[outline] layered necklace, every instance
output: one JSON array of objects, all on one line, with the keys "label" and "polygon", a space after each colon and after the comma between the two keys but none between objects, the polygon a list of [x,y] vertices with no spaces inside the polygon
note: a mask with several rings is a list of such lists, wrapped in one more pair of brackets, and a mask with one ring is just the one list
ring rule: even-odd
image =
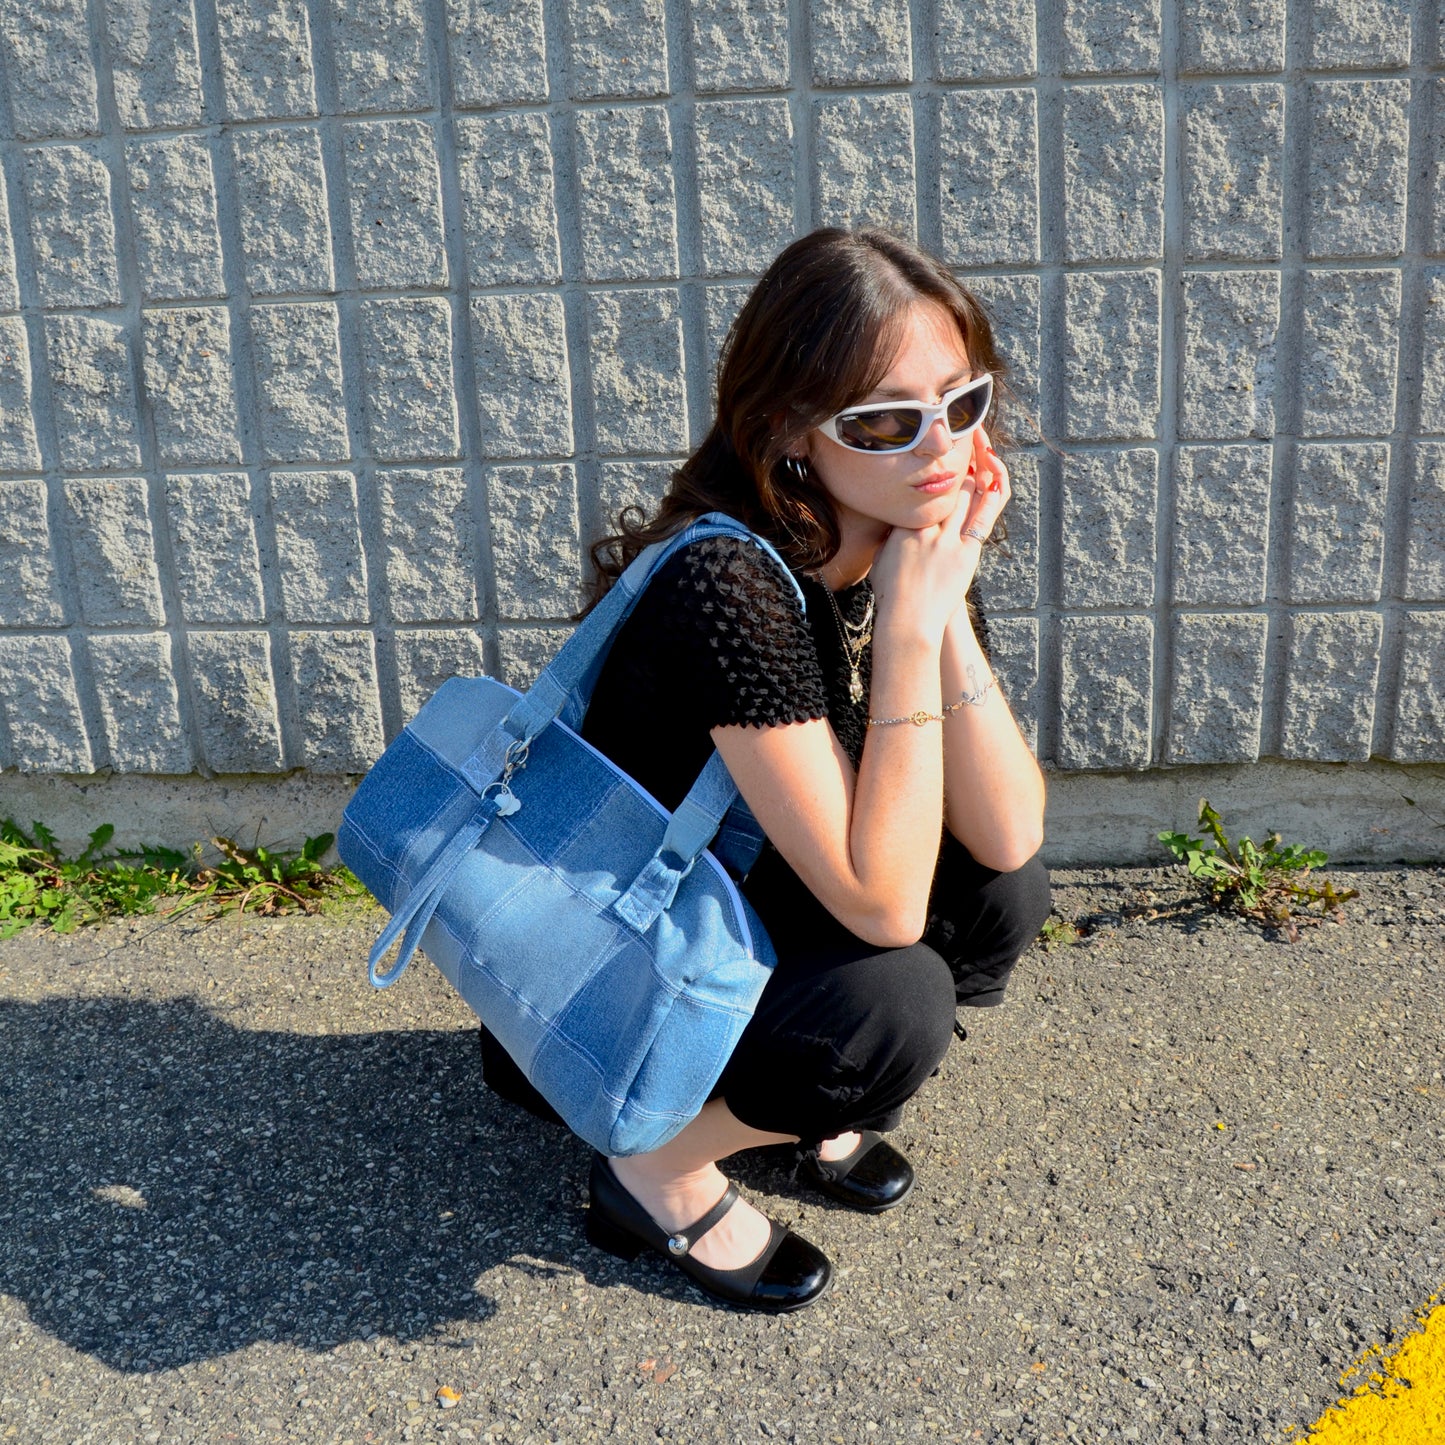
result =
[{"label": "layered necklace", "polygon": [[833,592],[825,583],[824,588],[830,602],[850,674],[849,693],[851,699],[855,704],[863,702],[865,692],[860,670],[863,652],[871,641],[874,616],[874,597],[870,591],[864,615],[860,623],[854,624],[844,620]]}]

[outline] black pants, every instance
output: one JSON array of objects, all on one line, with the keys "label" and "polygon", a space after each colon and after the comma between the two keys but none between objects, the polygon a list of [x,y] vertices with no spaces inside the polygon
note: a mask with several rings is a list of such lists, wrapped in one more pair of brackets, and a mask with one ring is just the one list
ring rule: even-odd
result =
[{"label": "black pants", "polygon": [[[935,873],[928,928],[921,942],[902,949],[881,949],[849,932],[825,909],[772,850],[766,851],[744,888],[775,946],[780,962],[714,1091],[743,1123],[767,1132],[798,1135],[806,1146],[855,1128],[896,1128],[904,1104],[937,1069],[952,1039],[956,1007],[991,1007],[1001,1002],[1014,964],[1039,931],[1051,907],[1048,874],[1037,856],[1015,872],[999,873],[983,867],[948,836]],[[484,1026],[481,1033],[485,1080],[496,1092],[543,1117],[557,1117]]]},{"label": "black pants", "polygon": [[853,1128],[896,1128],[903,1105],[938,1067],[951,1041],[957,1006],[988,1007],[1001,1003],[1014,964],[1042,926],[1051,905],[1047,871],[1036,857],[1015,872],[999,873],[983,867],[949,836],[945,841],[935,874],[928,927],[921,942],[902,949],[881,949],[848,932],[780,863],[765,858],[746,889],[778,951],[779,964],[714,1091],[741,1121],[759,1130],[799,1135],[806,1145]]}]

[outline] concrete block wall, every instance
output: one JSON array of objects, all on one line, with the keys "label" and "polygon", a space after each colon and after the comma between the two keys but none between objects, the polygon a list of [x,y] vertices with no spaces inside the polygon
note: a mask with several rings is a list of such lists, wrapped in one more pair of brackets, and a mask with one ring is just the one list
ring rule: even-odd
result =
[{"label": "concrete block wall", "polygon": [[553,651],[578,600],[586,545],[623,503],[653,497],[706,423],[713,355],[749,283],[785,241],[819,223],[890,225],[938,249],[994,310],[1014,372],[1015,490],[1008,554],[990,556],[983,581],[1005,685],[1045,759],[1072,772],[1255,761],[1445,761],[1445,53],[1432,0],[791,0],[0,0],[0,768],[15,774],[357,774],[446,675],[483,669],[523,683]]}]

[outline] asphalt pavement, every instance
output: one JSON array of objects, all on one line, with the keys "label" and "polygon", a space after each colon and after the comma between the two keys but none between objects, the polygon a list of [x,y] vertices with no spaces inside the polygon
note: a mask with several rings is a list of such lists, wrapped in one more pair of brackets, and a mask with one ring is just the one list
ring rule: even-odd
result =
[{"label": "asphalt pavement", "polygon": [[0,945],[0,1207],[0,1442],[384,1441],[621,1442],[1142,1441],[1278,1441],[1338,1398],[1340,1373],[1368,1347],[1398,1337],[1445,1277],[1445,868],[1331,874],[1362,891],[1341,922],[1305,928],[1296,944],[1201,906],[1178,871],[1100,870],[1056,874],[1058,914],[1080,924],[1082,941],[1031,950],[1002,1009],[965,1014],[968,1031],[893,1137],[917,1165],[920,1183],[906,1206],[877,1219],[855,1215],[789,1184],[788,1161],[774,1153],[739,1157],[732,1172],[754,1199],[828,1250],[839,1270],[835,1291],[816,1308],[778,1320],[714,1307],[660,1261],[629,1265],[593,1250],[583,1236],[587,1151],[565,1132],[523,1116],[484,1089],[470,1015],[423,960],[385,994],[366,985],[365,954],[380,917],[114,924],[61,937],[34,929]]}]

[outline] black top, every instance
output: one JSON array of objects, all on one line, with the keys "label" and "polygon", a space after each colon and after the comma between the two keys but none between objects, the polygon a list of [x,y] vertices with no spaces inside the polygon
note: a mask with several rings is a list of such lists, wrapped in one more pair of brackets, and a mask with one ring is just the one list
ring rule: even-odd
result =
[{"label": "black top", "polygon": [[[697,540],[676,552],[648,583],[606,660],[584,722],[582,734],[672,810],[681,802],[713,750],[711,728],[736,724],[766,726],[827,717],[856,767],[865,731],[871,645],[864,648],[860,663],[864,700],[854,703],[849,694],[850,675],[839,626],[824,585],[806,576],[797,577],[808,603],[805,618],[793,589],[777,563],[753,543],[728,535]],[[833,595],[843,620],[859,625],[866,613],[872,589],[866,580]]]},{"label": "black top", "polygon": [[[795,574],[806,599],[806,617],[780,566],[752,542],[724,535],[700,540],[676,552],[648,583],[606,657],[581,733],[671,810],[683,800],[713,751],[710,728],[737,724],[765,726],[827,717],[845,752],[858,766],[866,732],[872,644],[864,647],[859,660],[862,701],[850,697],[850,673],[839,624],[825,585],[804,574]],[[780,954],[807,948],[843,930],[770,843],[765,845],[742,890],[761,916]],[[843,622],[861,626],[873,593],[866,579],[833,595]],[[985,655],[989,652],[984,620],[970,597],[970,612]]]}]

